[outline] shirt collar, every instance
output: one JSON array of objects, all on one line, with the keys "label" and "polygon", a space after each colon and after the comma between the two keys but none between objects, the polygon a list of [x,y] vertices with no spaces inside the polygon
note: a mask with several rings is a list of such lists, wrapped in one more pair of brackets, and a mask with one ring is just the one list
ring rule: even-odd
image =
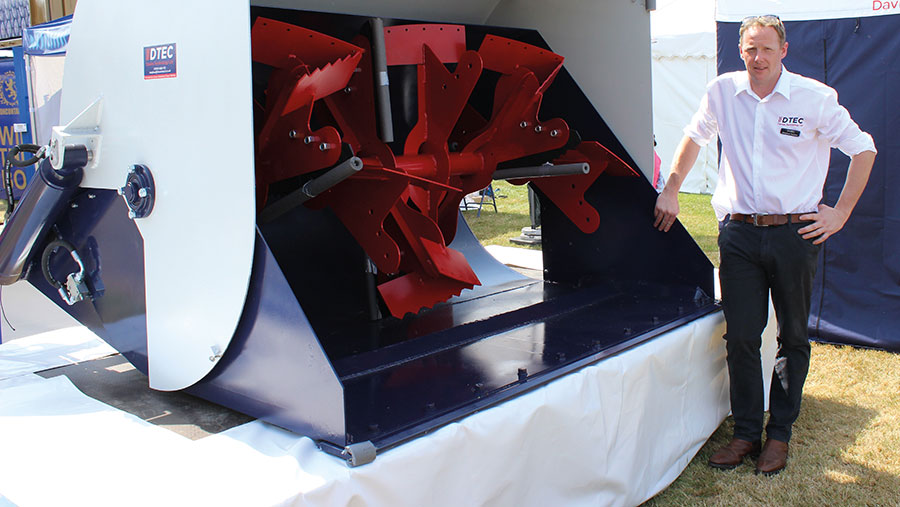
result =
[{"label": "shirt collar", "polygon": [[[776,83],[773,93],[778,93],[787,99],[790,99],[791,78],[792,74],[782,65],[782,71],[778,81]],[[735,81],[735,96],[743,92],[753,96],[757,96],[750,90],[749,77],[746,71],[737,73]]]},{"label": "shirt collar", "polygon": [[772,93],[779,93],[784,97],[789,100],[790,98],[791,80],[792,74],[789,73],[782,64],[782,71],[778,81]]}]

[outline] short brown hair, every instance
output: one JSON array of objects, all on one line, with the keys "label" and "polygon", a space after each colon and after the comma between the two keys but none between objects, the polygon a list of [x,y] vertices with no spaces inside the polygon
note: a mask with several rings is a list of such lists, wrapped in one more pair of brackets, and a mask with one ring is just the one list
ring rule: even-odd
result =
[{"label": "short brown hair", "polygon": [[757,16],[750,16],[743,19],[739,31],[739,41],[743,41],[743,35],[747,29],[754,26],[767,27],[771,27],[775,29],[778,35],[780,43],[783,46],[786,40],[786,34],[784,26],[779,17],[775,15],[761,15]]}]

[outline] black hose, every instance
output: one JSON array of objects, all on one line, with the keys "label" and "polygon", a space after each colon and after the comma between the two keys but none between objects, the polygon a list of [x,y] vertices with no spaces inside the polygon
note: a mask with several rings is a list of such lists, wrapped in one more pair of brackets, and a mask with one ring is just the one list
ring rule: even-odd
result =
[{"label": "black hose", "polygon": [[23,161],[19,161],[14,158],[20,153],[18,152],[26,152],[34,154],[38,152],[41,148],[41,146],[30,144],[20,144],[10,149],[6,159],[14,166],[19,167],[26,167],[37,163],[44,155],[34,156],[29,159]]},{"label": "black hose", "polygon": [[35,154],[39,152],[42,147],[34,144],[21,144],[11,148],[7,154],[4,168],[3,183],[6,196],[7,206],[5,218],[10,216],[15,208],[15,200],[13,194],[13,174],[12,167],[27,167],[36,163],[43,158],[44,154],[36,155],[24,161],[19,161],[14,158],[21,152],[26,152]]},{"label": "black hose", "polygon": [[12,165],[10,163],[8,158],[3,170],[3,184],[6,195],[7,207],[5,212],[4,223],[6,218],[12,214],[15,206],[15,201],[13,195]]},{"label": "black hose", "polygon": [[41,265],[44,277],[54,288],[59,289],[63,287],[62,283],[56,280],[50,271],[50,258],[55,251],[60,248],[66,249],[70,254],[75,251],[75,247],[69,242],[61,239],[57,239],[49,243],[44,249],[41,260]]}]

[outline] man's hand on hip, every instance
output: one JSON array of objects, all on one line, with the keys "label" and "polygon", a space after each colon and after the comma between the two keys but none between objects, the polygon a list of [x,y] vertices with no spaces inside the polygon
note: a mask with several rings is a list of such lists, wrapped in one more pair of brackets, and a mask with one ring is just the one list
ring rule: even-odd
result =
[{"label": "man's hand on hip", "polygon": [[674,223],[676,217],[679,212],[679,204],[676,192],[668,192],[665,190],[658,196],[654,213],[655,217],[653,227],[664,232],[668,232],[671,227]]},{"label": "man's hand on hip", "polygon": [[813,241],[814,244],[821,244],[831,236],[840,230],[844,226],[849,216],[836,209],[826,205],[820,204],[816,213],[802,215],[799,219],[813,221],[813,223],[798,230],[798,233],[805,239],[818,238]]}]

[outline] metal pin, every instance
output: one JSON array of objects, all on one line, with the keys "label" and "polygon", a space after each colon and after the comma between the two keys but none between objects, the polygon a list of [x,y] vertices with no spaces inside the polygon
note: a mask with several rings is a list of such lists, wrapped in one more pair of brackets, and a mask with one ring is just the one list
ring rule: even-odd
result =
[{"label": "metal pin", "polygon": [[349,86],[346,86],[343,91],[347,94],[351,93],[353,91],[353,87]]},{"label": "metal pin", "polygon": [[534,130],[536,133],[540,133],[543,131],[543,127],[540,125],[536,125],[538,126],[535,126]]},{"label": "metal pin", "polygon": [[519,123],[520,128],[525,128],[530,124],[526,121],[523,121]]},{"label": "metal pin", "polygon": [[319,138],[315,136],[306,136],[303,141],[304,141],[305,144],[311,144],[311,143],[319,141]]},{"label": "metal pin", "polygon": [[76,203],[72,203],[71,206],[71,208],[78,208],[78,204]]},{"label": "metal pin", "polygon": [[324,151],[338,147],[336,143],[326,143],[322,142],[324,143],[320,143],[319,148],[322,151]]},{"label": "metal pin", "polygon": [[297,131],[295,130],[290,130],[288,134],[289,138],[293,139],[297,137]]},{"label": "metal pin", "polygon": [[138,196],[141,198],[146,198],[148,194],[148,191],[146,187],[143,187],[138,190]]},{"label": "metal pin", "polygon": [[550,136],[552,137],[556,137],[559,135],[559,131],[560,130],[554,129],[550,131]]}]

